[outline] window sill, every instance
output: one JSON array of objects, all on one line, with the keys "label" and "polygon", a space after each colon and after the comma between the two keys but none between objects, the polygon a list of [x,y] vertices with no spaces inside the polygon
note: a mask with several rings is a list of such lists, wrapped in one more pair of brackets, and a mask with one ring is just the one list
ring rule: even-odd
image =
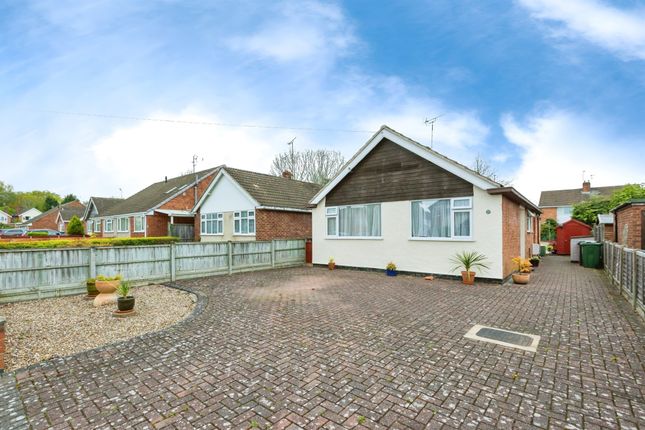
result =
[{"label": "window sill", "polygon": [[411,237],[407,240],[412,241],[419,241],[442,242],[475,242],[475,241],[472,237],[464,238],[440,238],[420,237]]},{"label": "window sill", "polygon": [[255,233],[246,233],[248,234],[240,233],[234,233],[234,236],[243,236],[247,237],[251,236],[255,236]]},{"label": "window sill", "polygon": [[383,240],[383,236],[373,236],[375,237],[369,236],[326,236],[326,239],[331,240]]},{"label": "window sill", "polygon": [[216,234],[210,233],[202,233],[199,235],[204,236],[223,236],[223,233]]}]

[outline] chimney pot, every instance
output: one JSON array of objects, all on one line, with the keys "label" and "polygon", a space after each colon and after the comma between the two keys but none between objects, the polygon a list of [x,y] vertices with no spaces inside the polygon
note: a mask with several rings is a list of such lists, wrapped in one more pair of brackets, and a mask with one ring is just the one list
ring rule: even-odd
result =
[{"label": "chimney pot", "polygon": [[164,182],[167,183],[167,176],[165,176]]},{"label": "chimney pot", "polygon": [[282,176],[283,178],[292,179],[292,173],[288,170],[284,170],[282,174]]},{"label": "chimney pot", "polygon": [[590,181],[584,181],[582,185],[582,192],[585,193],[589,193],[590,191]]}]

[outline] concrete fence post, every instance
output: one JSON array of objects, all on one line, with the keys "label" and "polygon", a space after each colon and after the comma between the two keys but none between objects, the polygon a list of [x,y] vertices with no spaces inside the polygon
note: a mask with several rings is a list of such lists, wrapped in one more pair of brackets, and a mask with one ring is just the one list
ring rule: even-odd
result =
[{"label": "concrete fence post", "polygon": [[231,241],[228,241],[228,271],[229,275],[232,274],[233,270],[233,245]]},{"label": "concrete fence post", "polygon": [[176,246],[173,242],[170,245],[170,276],[171,282],[177,281],[176,280]]},{"label": "concrete fence post", "polygon": [[276,263],[275,247],[275,240],[272,239],[270,244],[271,256],[271,267],[274,268]]},{"label": "concrete fence post", "polygon": [[96,269],[96,248],[94,247],[90,247],[89,252],[89,278],[96,278],[97,274]]},{"label": "concrete fence post", "polygon": [[3,374],[5,366],[4,364],[5,344],[5,318],[1,316],[0,317],[0,376]]}]

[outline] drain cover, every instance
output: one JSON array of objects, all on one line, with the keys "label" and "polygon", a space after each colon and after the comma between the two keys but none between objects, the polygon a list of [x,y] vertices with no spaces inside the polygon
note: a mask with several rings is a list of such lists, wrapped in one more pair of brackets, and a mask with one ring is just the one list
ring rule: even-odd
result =
[{"label": "drain cover", "polygon": [[540,336],[522,333],[514,332],[502,329],[491,327],[487,327],[480,325],[475,325],[466,333],[464,337],[471,339],[493,343],[501,345],[520,349],[528,351],[535,352],[540,340]]}]

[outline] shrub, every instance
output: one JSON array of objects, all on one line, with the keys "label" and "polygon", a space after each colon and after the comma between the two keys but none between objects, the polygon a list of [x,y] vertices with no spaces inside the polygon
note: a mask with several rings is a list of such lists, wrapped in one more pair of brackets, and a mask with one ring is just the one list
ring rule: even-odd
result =
[{"label": "shrub", "polygon": [[119,296],[124,297],[128,297],[131,289],[131,285],[130,282],[126,281],[119,284],[121,285],[118,286],[116,291]]},{"label": "shrub", "polygon": [[21,242],[0,242],[0,249],[35,249],[58,248],[72,248],[95,247],[124,246],[144,246],[175,243],[179,239],[175,237],[153,237],[149,238],[103,238],[71,239],[54,240]]},{"label": "shrub", "polygon": [[389,262],[386,266],[386,270],[393,271],[395,271],[397,268],[396,264],[393,262]]},{"label": "shrub", "polygon": [[47,237],[49,233],[41,231],[36,231],[34,232],[28,232],[27,235],[29,237]]},{"label": "shrub", "polygon": [[101,281],[111,281],[120,280],[122,279],[122,275],[118,274],[117,275],[109,277],[102,275],[98,275],[96,279],[96,280]]},{"label": "shrub", "polygon": [[71,219],[68,224],[67,229],[67,234],[72,235],[84,235],[84,228],[82,223],[80,219],[75,215]]}]

